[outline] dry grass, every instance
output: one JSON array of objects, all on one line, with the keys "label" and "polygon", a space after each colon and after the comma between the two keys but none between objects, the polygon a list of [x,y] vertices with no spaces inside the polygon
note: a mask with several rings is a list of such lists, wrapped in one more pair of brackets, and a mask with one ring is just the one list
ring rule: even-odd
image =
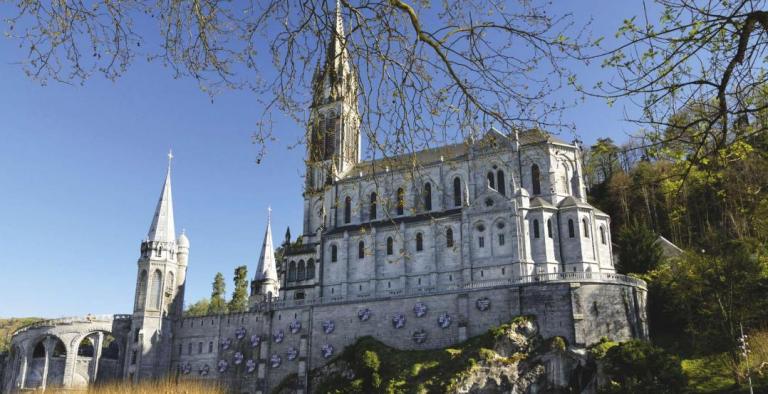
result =
[{"label": "dry grass", "polygon": [[[84,391],[78,391],[82,393],[105,394],[121,394],[125,393],[140,394],[173,393],[200,394],[219,393],[224,394],[226,391],[220,386],[213,382],[194,380],[179,380],[178,382],[171,380],[161,380],[157,381],[148,381],[133,385],[126,382],[118,382],[96,386]],[[49,392],[74,393],[70,390],[66,391],[56,391],[46,390]]]}]

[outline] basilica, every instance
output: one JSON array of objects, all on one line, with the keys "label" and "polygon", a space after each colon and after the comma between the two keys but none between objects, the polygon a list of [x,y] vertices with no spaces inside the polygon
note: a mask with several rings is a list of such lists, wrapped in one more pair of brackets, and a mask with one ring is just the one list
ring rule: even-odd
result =
[{"label": "basilica", "polygon": [[[541,130],[489,130],[454,144],[378,160],[362,160],[357,78],[344,43],[343,20],[338,12],[325,62],[315,70],[307,136],[307,151],[301,232],[296,240],[288,234],[278,245],[273,240],[269,214],[260,253],[254,260],[249,312],[186,318],[183,313],[187,268],[194,269],[189,238],[176,232],[169,165],[148,234],[140,246],[136,268],[134,306],[130,314],[50,320],[14,332],[11,351],[0,385],[2,393],[57,386],[78,387],[112,379],[136,381],[172,375],[180,379],[213,379],[237,393],[267,393],[288,379],[294,392],[313,392],[308,373],[324,365],[359,337],[369,335],[397,349],[442,348],[465,340],[520,315],[533,315],[543,337],[562,336],[570,346],[584,347],[606,337],[616,340],[647,337],[645,282],[614,273],[609,216],[587,203],[579,146],[561,140]],[[554,383],[566,378],[554,367],[547,372]]]}]

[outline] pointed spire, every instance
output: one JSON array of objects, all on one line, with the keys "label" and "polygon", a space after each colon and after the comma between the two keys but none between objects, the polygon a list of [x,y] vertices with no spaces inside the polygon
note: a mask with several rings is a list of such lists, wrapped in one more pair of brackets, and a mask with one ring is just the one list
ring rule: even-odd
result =
[{"label": "pointed spire", "polygon": [[168,156],[168,166],[167,173],[151,226],[147,238],[150,241],[165,242],[175,242],[175,227],[173,211],[171,184],[171,161],[173,156],[170,150]]},{"label": "pointed spire", "polygon": [[272,240],[271,225],[271,206],[268,210],[268,221],[261,252],[254,278],[255,281],[261,281],[272,280],[276,282],[278,280],[275,260]]}]

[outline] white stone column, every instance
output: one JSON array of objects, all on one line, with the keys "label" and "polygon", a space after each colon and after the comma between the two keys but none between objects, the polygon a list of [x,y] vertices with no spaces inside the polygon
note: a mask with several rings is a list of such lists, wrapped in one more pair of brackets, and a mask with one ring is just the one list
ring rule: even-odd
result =
[{"label": "white stone column", "polygon": [[23,389],[25,388],[27,370],[28,368],[28,357],[27,352],[26,350],[22,356],[22,360],[20,368],[20,374],[17,378],[17,384],[18,388]]},{"label": "white stone column", "polygon": [[92,360],[92,369],[91,367],[92,375],[88,378],[91,383],[95,382],[97,377],[99,364],[101,356],[102,346],[104,336],[103,332],[99,331],[96,338],[94,348],[94,354]]},{"label": "white stone column", "polygon": [[44,341],[45,356],[42,376],[41,387],[44,392],[47,384],[48,372],[51,355],[51,351],[50,347],[51,343],[51,337],[47,337]]}]

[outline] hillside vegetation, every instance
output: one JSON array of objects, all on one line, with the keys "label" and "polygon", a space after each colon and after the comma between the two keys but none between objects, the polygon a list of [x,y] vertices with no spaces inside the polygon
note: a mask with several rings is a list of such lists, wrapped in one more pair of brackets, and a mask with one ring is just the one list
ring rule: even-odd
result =
[{"label": "hillside vegetation", "polygon": [[11,338],[11,334],[18,329],[22,327],[36,322],[42,320],[41,318],[16,318],[0,319],[0,353],[8,351],[10,343]]}]

